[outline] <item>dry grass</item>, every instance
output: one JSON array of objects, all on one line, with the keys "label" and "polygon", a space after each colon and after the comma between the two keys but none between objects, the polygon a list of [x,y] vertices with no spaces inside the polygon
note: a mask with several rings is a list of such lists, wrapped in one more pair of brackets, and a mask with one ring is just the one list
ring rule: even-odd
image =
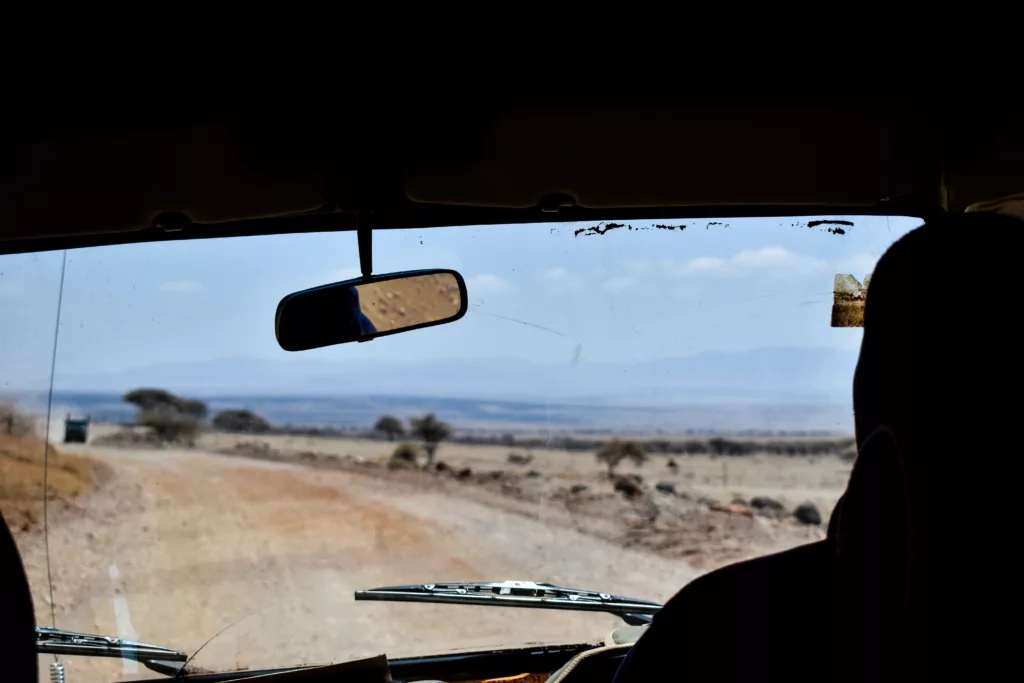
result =
[{"label": "dry grass", "polygon": [[[9,526],[16,532],[26,532],[42,522],[42,508],[45,454],[45,441],[34,435],[13,436],[0,433],[0,508]],[[48,492],[52,499],[67,501],[91,489],[96,480],[97,468],[91,459],[81,456],[62,453],[51,445],[49,457]]]},{"label": "dry grass", "polygon": [[[669,456],[651,455],[645,465],[639,467],[632,463],[623,463],[618,470],[623,473],[639,473],[647,482],[672,481],[680,489],[728,503],[735,497],[772,496],[792,507],[808,499],[819,506],[826,515],[844,489],[853,463],[836,456],[778,456],[759,454],[740,457],[720,457],[705,455],[682,455],[670,456],[679,466],[674,473],[667,468]],[[531,469],[541,472],[545,480],[560,486],[575,482],[594,483],[606,481],[606,468],[595,459],[593,452],[572,453],[563,450],[531,449],[532,460],[528,467],[512,465],[507,462],[509,451],[524,451],[518,447],[479,445],[444,442],[437,450],[437,459],[454,468],[471,467],[474,472]],[[206,433],[199,438],[198,448],[217,452],[240,441],[256,440],[280,451],[312,451],[385,463],[396,446],[393,442],[351,438],[333,438],[278,435],[241,436],[226,434]],[[105,425],[93,429],[96,434],[104,433]]]}]

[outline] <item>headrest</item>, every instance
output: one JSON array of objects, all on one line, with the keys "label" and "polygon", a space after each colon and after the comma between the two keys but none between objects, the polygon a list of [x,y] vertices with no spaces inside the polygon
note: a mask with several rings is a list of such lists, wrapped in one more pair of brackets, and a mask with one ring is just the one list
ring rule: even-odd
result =
[{"label": "headrest", "polygon": [[1007,361],[1017,362],[1015,329],[1019,318],[1022,254],[1019,248],[1024,222],[999,214],[967,214],[943,217],[909,233],[890,247],[876,266],[867,295],[862,346],[854,384],[854,405],[859,443],[877,426],[887,424],[907,448],[919,439],[928,437],[936,426],[951,427],[946,418],[977,402],[1006,405],[994,396],[978,392],[1007,371]]},{"label": "headrest", "polygon": [[33,682],[37,680],[37,664],[39,658],[35,651],[35,621],[32,598],[17,546],[2,515],[0,515],[0,584],[3,588],[3,607],[0,611],[0,659],[3,663],[4,680]]},{"label": "headrest", "polygon": [[[959,559],[958,546],[998,549],[1014,534],[1016,490],[1020,458],[1015,451],[1021,348],[1017,331],[1020,316],[1021,238],[1024,222],[994,213],[942,217],[906,235],[890,247],[875,268],[867,296],[862,345],[854,382],[854,405],[859,456],[830,534],[837,550],[845,642],[858,653],[865,679],[906,679],[919,678],[927,665],[929,632],[953,631],[977,620],[949,621],[933,608],[948,600],[954,585],[928,579],[935,568],[950,569]],[[974,591],[986,582],[966,580],[987,560],[971,557],[962,571],[950,573]],[[978,505],[986,509],[984,522],[963,512]],[[931,551],[941,552],[942,563],[930,563]]]}]

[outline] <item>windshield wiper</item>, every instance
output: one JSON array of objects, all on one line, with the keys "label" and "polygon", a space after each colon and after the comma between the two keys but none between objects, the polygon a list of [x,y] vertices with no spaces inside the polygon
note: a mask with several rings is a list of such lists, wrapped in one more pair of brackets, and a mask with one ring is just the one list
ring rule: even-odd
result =
[{"label": "windshield wiper", "polygon": [[122,658],[139,661],[152,670],[170,675],[176,674],[182,665],[175,666],[175,662],[185,663],[189,657],[185,652],[154,645],[105,636],[80,633],[44,627],[36,627],[36,652],[48,654]]},{"label": "windshield wiper", "polygon": [[550,584],[527,581],[506,581],[432,584],[384,587],[355,592],[355,600],[371,600],[401,602],[423,602],[444,603],[605,612],[618,615],[631,624],[650,623],[650,615],[654,614],[663,606],[658,603],[597,592],[558,587]]}]

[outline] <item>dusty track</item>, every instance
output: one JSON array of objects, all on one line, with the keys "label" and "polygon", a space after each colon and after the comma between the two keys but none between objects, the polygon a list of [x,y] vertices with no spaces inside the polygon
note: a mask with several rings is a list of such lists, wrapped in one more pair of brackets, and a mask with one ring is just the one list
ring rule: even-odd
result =
[{"label": "dusty track", "polygon": [[[60,516],[50,535],[57,626],[134,637],[192,652],[224,627],[234,624],[205,647],[194,663],[206,669],[251,668],[335,661],[368,654],[414,655],[460,649],[540,642],[595,641],[621,622],[609,615],[446,606],[353,602],[355,588],[434,581],[524,578],[605,590],[652,599],[665,599],[697,573],[684,563],[624,549],[576,531],[474,501],[347,473],[183,451],[83,448],[110,468],[112,479]],[[35,531],[19,539],[34,589],[40,624],[49,622],[42,534]],[[77,659],[67,661],[75,681],[142,677],[152,674],[134,663]]]}]

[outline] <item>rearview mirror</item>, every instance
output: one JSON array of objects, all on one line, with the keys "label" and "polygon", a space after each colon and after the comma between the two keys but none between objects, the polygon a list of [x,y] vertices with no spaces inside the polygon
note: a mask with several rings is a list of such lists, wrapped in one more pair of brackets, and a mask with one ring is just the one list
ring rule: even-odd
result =
[{"label": "rearview mirror", "polygon": [[455,321],[461,318],[467,310],[466,283],[459,273],[449,270],[421,270],[355,279],[305,290],[288,295],[278,305],[275,323],[277,340],[284,350],[297,351],[356,341],[364,341],[387,335]]}]

